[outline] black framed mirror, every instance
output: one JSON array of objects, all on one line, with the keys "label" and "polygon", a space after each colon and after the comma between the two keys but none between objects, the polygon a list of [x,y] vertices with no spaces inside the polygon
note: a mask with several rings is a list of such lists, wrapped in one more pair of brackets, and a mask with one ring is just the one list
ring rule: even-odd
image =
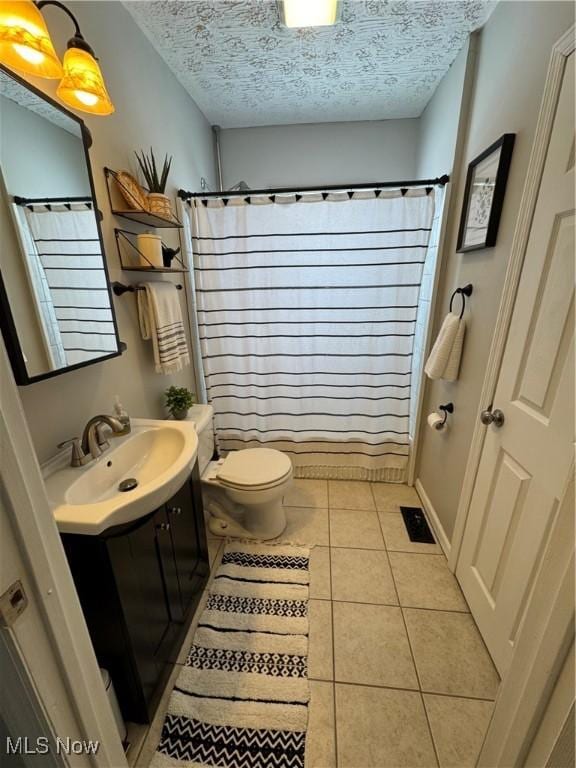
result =
[{"label": "black framed mirror", "polygon": [[0,254],[0,320],[4,339],[17,383],[29,384],[117,356],[122,352],[111,293],[89,155],[91,136],[83,121],[0,64],[0,231],[2,235]]}]

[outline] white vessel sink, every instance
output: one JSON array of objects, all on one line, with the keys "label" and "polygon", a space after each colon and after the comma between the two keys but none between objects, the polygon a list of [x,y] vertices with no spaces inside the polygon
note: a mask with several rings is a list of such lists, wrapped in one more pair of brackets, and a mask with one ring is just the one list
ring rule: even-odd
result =
[{"label": "white vessel sink", "polygon": [[[59,530],[66,533],[98,534],[112,526],[133,521],[151,512],[167,501],[182,485],[191,471],[197,456],[198,439],[193,422],[132,419],[132,432],[124,437],[110,438],[110,448],[97,459],[80,468],[69,467],[69,451],[50,462],[43,470],[47,493]],[[119,483],[130,478],[137,480],[137,487],[125,492],[119,490]]]}]

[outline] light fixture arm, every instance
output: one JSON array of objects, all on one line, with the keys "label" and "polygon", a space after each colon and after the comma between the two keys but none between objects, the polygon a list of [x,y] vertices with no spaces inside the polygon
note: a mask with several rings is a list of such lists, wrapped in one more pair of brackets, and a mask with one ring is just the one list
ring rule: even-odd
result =
[{"label": "light fixture arm", "polygon": [[55,6],[64,12],[70,19],[73,23],[75,28],[74,36],[67,42],[67,48],[78,48],[87,52],[97,60],[93,50],[85,40],[82,34],[77,20],[73,13],[62,3],[57,0],[34,0],[34,3],[40,12],[44,7],[51,6]]}]

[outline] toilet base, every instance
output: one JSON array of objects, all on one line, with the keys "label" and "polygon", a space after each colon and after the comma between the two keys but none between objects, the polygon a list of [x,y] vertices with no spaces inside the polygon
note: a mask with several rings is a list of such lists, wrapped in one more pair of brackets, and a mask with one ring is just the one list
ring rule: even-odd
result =
[{"label": "toilet base", "polygon": [[257,535],[247,530],[237,523],[218,518],[211,515],[208,521],[208,527],[211,534],[216,537],[230,538],[262,540],[269,540],[261,535]]},{"label": "toilet base", "polygon": [[218,537],[225,537],[246,538],[265,541],[277,538],[286,529],[286,518],[282,498],[259,505],[251,504],[249,508],[244,507],[236,500],[206,484],[203,487],[204,506],[209,515],[208,526],[211,534]]}]

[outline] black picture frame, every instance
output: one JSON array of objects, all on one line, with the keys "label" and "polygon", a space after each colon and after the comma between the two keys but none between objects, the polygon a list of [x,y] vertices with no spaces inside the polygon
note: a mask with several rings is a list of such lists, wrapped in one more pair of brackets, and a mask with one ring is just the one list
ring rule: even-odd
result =
[{"label": "black picture frame", "polygon": [[9,297],[0,270],[0,327],[16,382],[19,386],[28,385],[108,360],[122,355],[127,346],[120,340],[113,297],[111,288],[104,241],[101,225],[102,215],[98,206],[89,151],[92,144],[92,135],[82,119],[16,73],[4,65],[0,64],[0,70],[21,85],[77,123],[81,133],[87,172],[102,256],[102,261],[109,299],[117,350],[93,359],[74,364],[41,374],[29,376],[18,336]]},{"label": "black picture frame", "polygon": [[[468,167],[464,197],[458,235],[457,253],[465,253],[492,247],[496,244],[498,231],[516,135],[512,133],[506,133],[473,160]],[[476,178],[484,179],[479,185],[480,189],[476,194],[474,188]],[[476,225],[471,227],[470,215],[475,209]],[[475,176],[480,172],[490,175]]]}]

